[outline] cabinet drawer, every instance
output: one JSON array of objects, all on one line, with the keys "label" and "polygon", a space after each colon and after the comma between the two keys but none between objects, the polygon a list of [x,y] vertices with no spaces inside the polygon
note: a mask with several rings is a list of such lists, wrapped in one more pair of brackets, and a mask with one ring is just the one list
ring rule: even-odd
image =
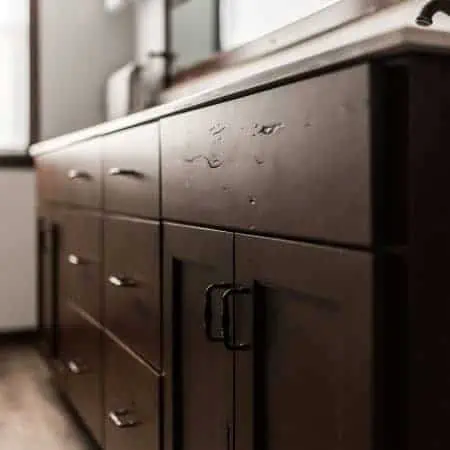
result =
[{"label": "cabinet drawer", "polygon": [[100,310],[101,264],[101,232],[102,222],[98,214],[76,211],[71,211],[64,213],[62,239],[62,268],[64,300],[69,300],[75,303],[95,319],[100,322]]},{"label": "cabinet drawer", "polygon": [[107,340],[105,349],[105,447],[109,450],[122,450],[126,449],[141,450],[158,450],[160,443],[160,378],[139,362],[111,341]]},{"label": "cabinet drawer", "polygon": [[64,173],[62,175],[65,195],[65,199],[68,203],[86,207],[97,208],[101,207],[101,166],[99,146],[100,139],[93,140],[80,143],[66,149],[62,153],[64,159],[63,164]]},{"label": "cabinet drawer", "polygon": [[65,178],[67,171],[66,165],[67,161],[64,150],[41,156],[36,159],[37,187],[40,199],[43,200],[55,202],[64,202],[66,199],[66,191],[65,193],[66,182]]},{"label": "cabinet drawer", "polygon": [[368,65],[361,65],[206,108],[165,119],[161,122],[162,150],[162,214],[165,219],[271,233],[295,237],[365,245],[371,243],[370,164],[370,109],[369,104],[370,82]]},{"label": "cabinet drawer", "polygon": [[137,220],[133,221],[114,218],[106,218],[104,226],[104,248],[105,256],[104,260],[105,274],[105,326],[129,347],[156,367],[160,367],[160,246],[159,241],[160,227],[158,223]]},{"label": "cabinet drawer", "polygon": [[71,305],[65,305],[64,320],[62,324],[61,345],[63,352],[63,361],[66,374],[66,393],[77,412],[100,444],[103,438],[103,421],[101,385],[101,331],[85,320]]},{"label": "cabinet drawer", "polygon": [[104,137],[102,141],[103,172],[104,188],[104,205],[106,210],[137,216],[152,218],[159,218],[159,143],[158,124],[152,124],[134,128]]}]

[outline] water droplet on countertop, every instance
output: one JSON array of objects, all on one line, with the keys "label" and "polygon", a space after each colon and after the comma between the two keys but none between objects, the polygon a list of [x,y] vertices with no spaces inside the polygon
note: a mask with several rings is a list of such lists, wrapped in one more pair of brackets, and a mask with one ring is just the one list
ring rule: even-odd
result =
[{"label": "water droplet on countertop", "polygon": [[249,196],[248,201],[249,199],[249,203],[253,206],[257,205],[256,204],[256,198],[253,196]]},{"label": "water droplet on countertop", "polygon": [[257,164],[260,165],[264,165],[265,162],[263,158],[259,156],[254,156],[254,158]]}]

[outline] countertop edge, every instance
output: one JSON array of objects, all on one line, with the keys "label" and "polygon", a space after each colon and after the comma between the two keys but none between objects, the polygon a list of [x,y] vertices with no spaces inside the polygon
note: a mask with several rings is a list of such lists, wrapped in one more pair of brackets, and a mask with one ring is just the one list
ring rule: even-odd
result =
[{"label": "countertop edge", "polygon": [[367,60],[375,56],[399,53],[410,50],[425,50],[431,52],[450,52],[450,33],[441,31],[425,30],[414,27],[405,27],[385,32],[351,44],[262,72],[250,76],[221,87],[202,92],[118,119],[96,125],[37,143],[30,147],[30,153],[33,157],[52,152],[91,139],[155,121],[176,114],[234,98],[243,96],[285,83],[307,75],[340,65]]}]

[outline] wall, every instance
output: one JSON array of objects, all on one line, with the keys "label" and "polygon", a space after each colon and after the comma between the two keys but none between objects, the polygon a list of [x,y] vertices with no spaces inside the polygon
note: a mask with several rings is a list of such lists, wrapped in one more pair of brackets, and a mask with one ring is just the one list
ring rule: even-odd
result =
[{"label": "wall", "polygon": [[[17,330],[34,329],[37,324],[36,279],[36,253],[35,180],[34,170],[30,169],[0,168],[0,190],[3,194],[0,198],[0,209],[1,213],[0,230],[0,333]],[[13,192],[13,196],[7,194]]]},{"label": "wall", "polygon": [[129,7],[117,13],[105,12],[103,0],[39,0],[39,42],[41,139],[45,139],[102,122],[105,116],[105,81],[110,73],[134,58],[135,30],[133,8]]},{"label": "wall", "polygon": [[[228,83],[239,80],[247,76],[283,65],[309,58],[355,42],[361,41],[389,31],[405,27],[416,27],[415,20],[418,13],[427,0],[410,0],[397,5],[393,6],[311,39],[302,42],[297,45],[263,59],[246,63],[215,73],[204,76],[184,85],[177,86],[166,92],[163,97],[163,101],[169,101],[201,91],[218,88]],[[432,30],[443,30],[450,31],[450,18],[441,14],[436,16]]]}]

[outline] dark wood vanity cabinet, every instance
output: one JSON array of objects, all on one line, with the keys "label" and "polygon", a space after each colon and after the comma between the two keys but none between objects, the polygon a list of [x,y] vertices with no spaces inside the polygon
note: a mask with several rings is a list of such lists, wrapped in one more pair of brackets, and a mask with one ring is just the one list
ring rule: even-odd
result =
[{"label": "dark wood vanity cabinet", "polygon": [[308,245],[291,241],[237,234],[165,223],[165,314],[173,320],[165,326],[166,369],[174,384],[167,385],[166,398],[171,400],[167,408],[168,440],[176,448],[190,449],[229,448],[244,449],[258,448],[294,450],[301,447],[312,449],[331,449],[340,447],[351,450],[371,448],[371,412],[373,311],[373,259],[370,253]]},{"label": "dark wood vanity cabinet", "polygon": [[229,449],[232,437],[233,421],[233,354],[227,351],[221,342],[220,305],[215,292],[210,307],[210,321],[209,332],[205,328],[205,290],[214,284],[231,287],[233,282],[233,234],[225,232],[164,223],[164,276],[165,280],[164,287],[164,344],[165,368],[169,382],[165,384],[165,419],[166,447],[173,448],[206,450],[210,449],[225,450]]},{"label": "dark wood vanity cabinet", "polygon": [[126,214],[139,217],[154,218],[159,217],[159,186],[160,180],[159,159],[160,155],[159,148],[159,128],[157,122],[139,127],[131,128],[122,132],[105,136],[102,142],[102,169],[104,188],[104,209],[110,212]]},{"label": "dark wood vanity cabinet", "polygon": [[105,424],[105,447],[109,450],[122,450],[126,449],[141,450],[160,449],[160,437],[161,419],[160,411],[161,397],[160,393],[161,377],[159,373],[155,372],[148,366],[139,361],[110,339],[106,338],[104,350],[105,366],[104,386],[105,392],[104,412]]},{"label": "dark wood vanity cabinet", "polygon": [[38,272],[38,286],[39,290],[38,295],[40,299],[39,324],[41,332],[40,347],[44,354],[49,358],[54,358],[56,351],[57,340],[56,313],[57,284],[58,250],[58,226],[52,219],[51,213],[40,209],[38,217],[38,252],[37,256]]},{"label": "dark wood vanity cabinet", "polygon": [[102,340],[101,330],[86,318],[75,305],[69,302],[61,305],[60,312],[61,327],[60,346],[60,358],[63,364],[65,372],[65,383],[64,390],[79,415],[97,441],[101,444],[103,443],[102,378],[101,356]]},{"label": "dark wood vanity cabinet", "polygon": [[102,314],[100,301],[101,291],[101,264],[102,258],[101,254],[102,220],[98,214],[88,211],[68,210],[62,213],[61,244],[61,253],[60,268],[62,280],[62,288],[64,292],[62,301],[70,301],[77,305],[98,322],[102,322]]},{"label": "dark wood vanity cabinet", "polygon": [[198,224],[275,234],[301,238],[368,246],[372,243],[370,128],[370,64],[362,64],[329,74],[279,87],[231,101],[170,117],[161,121],[162,151],[162,214],[165,219]]},{"label": "dark wood vanity cabinet", "polygon": [[161,366],[160,348],[161,344],[160,283],[160,222],[107,217],[104,220],[104,325],[126,345],[159,370]]},{"label": "dark wood vanity cabinet", "polygon": [[235,450],[264,447],[269,450],[306,448],[311,449],[332,449],[341,448],[351,450],[372,449],[372,395],[373,379],[371,371],[374,361],[370,350],[373,346],[373,257],[365,252],[329,248],[270,238],[256,237],[237,234],[235,238],[235,288],[224,301],[228,300],[231,326],[229,348],[235,354]]},{"label": "dark wood vanity cabinet", "polygon": [[[442,56],[406,55],[382,57],[281,81],[275,78],[269,85],[148,123],[81,142],[37,157],[40,203],[40,286],[43,332],[61,388],[104,449],[227,450],[398,450],[449,449],[450,439],[447,431],[450,391],[447,356],[450,339],[446,298],[450,222],[447,131],[450,114],[450,64]],[[71,169],[90,176],[67,177]]]}]

